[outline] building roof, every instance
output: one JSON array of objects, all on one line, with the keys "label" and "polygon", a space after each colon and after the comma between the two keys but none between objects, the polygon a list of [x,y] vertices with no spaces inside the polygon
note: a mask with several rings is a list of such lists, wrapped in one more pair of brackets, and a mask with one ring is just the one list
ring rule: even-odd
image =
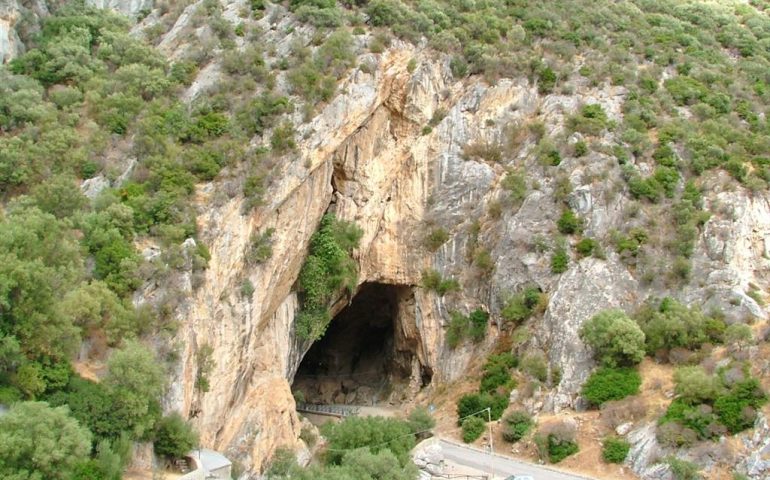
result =
[{"label": "building roof", "polygon": [[189,454],[199,460],[205,471],[209,472],[230,466],[232,462],[220,453],[213,450],[202,448],[204,449],[195,450]]}]

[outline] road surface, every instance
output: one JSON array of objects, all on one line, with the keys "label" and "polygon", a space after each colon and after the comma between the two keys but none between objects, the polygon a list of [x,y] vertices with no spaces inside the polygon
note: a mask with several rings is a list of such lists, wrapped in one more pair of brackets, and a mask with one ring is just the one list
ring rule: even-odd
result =
[{"label": "road surface", "polygon": [[536,480],[594,480],[589,477],[575,474],[571,474],[540,466],[515,460],[498,455],[490,455],[483,451],[443,440],[439,440],[445,460],[488,473],[494,470],[494,478],[505,478],[510,475],[530,475]]}]

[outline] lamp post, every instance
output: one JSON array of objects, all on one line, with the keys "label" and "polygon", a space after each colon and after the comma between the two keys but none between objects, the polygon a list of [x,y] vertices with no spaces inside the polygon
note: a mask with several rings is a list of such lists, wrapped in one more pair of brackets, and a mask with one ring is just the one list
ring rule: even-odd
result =
[{"label": "lamp post", "polygon": [[494,470],[494,459],[493,455],[494,451],[493,444],[493,436],[491,418],[491,407],[487,407],[488,420],[489,442],[490,465],[491,475],[491,480],[494,480],[495,475]]}]

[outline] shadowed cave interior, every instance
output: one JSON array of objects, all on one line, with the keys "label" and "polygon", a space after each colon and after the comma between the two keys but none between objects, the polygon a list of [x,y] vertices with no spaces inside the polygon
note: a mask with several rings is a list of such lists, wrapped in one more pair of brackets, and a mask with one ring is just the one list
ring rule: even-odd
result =
[{"label": "shadowed cave interior", "polygon": [[411,352],[397,352],[394,332],[399,322],[399,303],[411,301],[412,295],[411,287],[376,283],[364,283],[350,303],[333,318],[324,336],[311,347],[303,359],[294,380],[293,389],[298,398],[314,404],[329,404],[372,405],[389,399],[394,388],[409,381],[409,362],[404,360],[411,357]]}]

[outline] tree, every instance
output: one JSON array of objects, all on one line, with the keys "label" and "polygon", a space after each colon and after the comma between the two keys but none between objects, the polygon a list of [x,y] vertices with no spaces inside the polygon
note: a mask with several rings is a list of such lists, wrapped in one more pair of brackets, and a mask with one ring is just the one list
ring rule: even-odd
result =
[{"label": "tree", "polygon": [[197,435],[192,428],[178,413],[175,412],[170,415],[162,418],[156,426],[155,432],[154,449],[157,454],[170,458],[180,458],[186,454],[197,444],[198,440]]},{"label": "tree", "polygon": [[64,407],[51,408],[46,402],[21,402],[13,405],[7,414],[0,417],[0,477],[11,480],[70,480],[76,466],[87,459],[91,449],[91,433],[68,415],[68,409]]},{"label": "tree", "polygon": [[462,438],[464,443],[470,443],[478,439],[483,432],[486,426],[486,422],[479,417],[474,416],[465,419],[462,424]]},{"label": "tree", "polygon": [[579,332],[581,339],[594,349],[597,357],[604,365],[612,367],[620,365],[633,365],[639,363],[644,357],[645,334],[633,320],[620,310],[606,310],[596,315],[583,324]]},{"label": "tree", "polygon": [[163,386],[163,373],[154,356],[150,351],[137,342],[132,341],[126,343],[124,348],[115,352],[108,362],[108,374],[103,382],[110,390],[110,394],[113,400],[113,415],[121,421],[129,432],[136,438],[141,437],[152,429],[159,412],[159,400]]},{"label": "tree", "polygon": [[322,431],[329,444],[327,455],[328,463],[339,464],[343,461],[343,451],[366,447],[374,454],[388,448],[403,466],[409,462],[409,451],[415,446],[415,439],[407,422],[389,418],[379,417],[350,417],[339,423],[328,423],[322,426]]},{"label": "tree", "polygon": [[719,386],[717,380],[714,376],[710,375],[700,366],[686,366],[678,368],[674,375],[674,381],[676,385],[675,390],[681,400],[690,405],[712,401],[716,398],[719,392]]}]

